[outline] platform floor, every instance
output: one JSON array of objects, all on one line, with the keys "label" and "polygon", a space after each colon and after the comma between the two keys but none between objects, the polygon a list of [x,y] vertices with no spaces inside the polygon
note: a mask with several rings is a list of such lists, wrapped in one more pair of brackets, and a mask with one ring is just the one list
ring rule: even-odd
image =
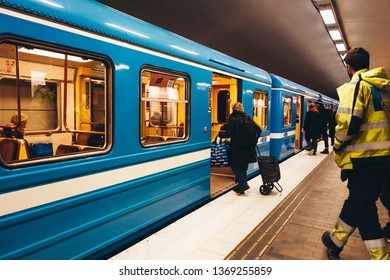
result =
[{"label": "platform floor", "polygon": [[[274,189],[269,196],[264,196],[259,193],[259,186],[263,184],[261,175],[249,181],[251,188],[243,195],[238,195],[231,191],[215,199],[201,208],[191,213],[111,258],[113,260],[254,260],[262,259],[271,260],[327,260],[326,254],[320,239],[323,231],[331,230],[337,218],[343,202],[347,195],[346,184],[341,182],[339,178],[340,171],[334,162],[332,154],[324,155],[319,153],[315,156],[310,156],[304,151],[280,164],[281,176],[279,183],[284,189],[281,193]],[[355,231],[341,255],[341,259],[360,260],[368,260],[369,256],[359,234]],[[385,224],[388,219],[387,212],[378,201],[378,206],[381,223]],[[318,151],[323,150],[323,142],[319,142]]]}]

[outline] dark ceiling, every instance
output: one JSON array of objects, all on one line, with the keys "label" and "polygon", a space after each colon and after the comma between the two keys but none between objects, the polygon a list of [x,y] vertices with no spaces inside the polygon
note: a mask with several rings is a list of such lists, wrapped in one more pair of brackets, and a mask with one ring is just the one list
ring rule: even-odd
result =
[{"label": "dark ceiling", "polygon": [[336,88],[349,80],[343,63],[324,25],[316,5],[332,3],[337,15],[339,23],[345,36],[345,40],[349,48],[360,46],[365,48],[371,53],[371,68],[382,66],[386,69],[390,68],[389,52],[390,48],[390,9],[389,0],[316,0],[175,0],[149,0],[145,1],[137,0],[124,1],[120,0],[101,0],[100,2],[131,15],[251,64],[305,86],[333,98],[337,98]]}]

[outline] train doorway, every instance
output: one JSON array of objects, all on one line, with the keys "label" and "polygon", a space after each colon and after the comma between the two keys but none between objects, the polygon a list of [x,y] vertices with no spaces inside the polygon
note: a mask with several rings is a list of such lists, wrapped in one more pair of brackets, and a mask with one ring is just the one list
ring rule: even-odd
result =
[{"label": "train doorway", "polygon": [[302,116],[303,118],[302,113],[303,115],[302,108],[303,96],[298,95],[297,97],[296,104],[296,118],[295,141],[295,153],[298,153],[302,148]]},{"label": "train doorway", "polygon": [[[238,99],[238,80],[234,78],[214,73],[212,80],[211,105],[212,103],[211,118],[211,144],[215,141],[219,141],[218,134],[222,126],[227,123],[230,113],[231,115],[232,106]],[[236,185],[235,181],[235,177],[229,166],[216,164],[211,164],[210,171],[210,196],[213,198],[229,190]]]}]

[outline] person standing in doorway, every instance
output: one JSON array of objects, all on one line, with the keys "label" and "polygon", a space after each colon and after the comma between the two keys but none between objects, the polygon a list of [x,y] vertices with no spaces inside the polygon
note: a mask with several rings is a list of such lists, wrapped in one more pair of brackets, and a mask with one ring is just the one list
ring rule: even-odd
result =
[{"label": "person standing in doorway", "polygon": [[309,103],[308,107],[309,109],[306,114],[305,116],[304,125],[303,129],[305,133],[305,139],[308,145],[308,149],[307,149],[311,155],[316,155],[317,149],[318,139],[321,135],[321,118],[319,113],[314,103]]},{"label": "person standing in doorway", "polygon": [[235,175],[236,180],[238,184],[232,190],[239,194],[243,194],[250,188],[247,182],[247,170],[250,163],[257,161],[256,144],[253,146],[246,146],[241,144],[247,139],[242,139],[240,132],[245,123],[250,122],[254,125],[254,129],[257,135],[256,142],[262,131],[258,125],[245,113],[243,106],[239,101],[232,106],[233,111],[229,117],[227,124],[221,127],[221,131],[219,133],[219,138],[230,138],[228,159],[229,165]]}]

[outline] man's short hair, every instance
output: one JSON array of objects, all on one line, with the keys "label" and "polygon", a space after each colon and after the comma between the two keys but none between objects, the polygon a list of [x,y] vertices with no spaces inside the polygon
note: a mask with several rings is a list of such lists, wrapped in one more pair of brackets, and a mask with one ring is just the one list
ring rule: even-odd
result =
[{"label": "man's short hair", "polygon": [[369,68],[370,55],[368,51],[367,52],[364,48],[358,47],[360,48],[355,48],[349,51],[345,57],[344,62],[348,65],[355,71],[361,70],[362,69]]}]

